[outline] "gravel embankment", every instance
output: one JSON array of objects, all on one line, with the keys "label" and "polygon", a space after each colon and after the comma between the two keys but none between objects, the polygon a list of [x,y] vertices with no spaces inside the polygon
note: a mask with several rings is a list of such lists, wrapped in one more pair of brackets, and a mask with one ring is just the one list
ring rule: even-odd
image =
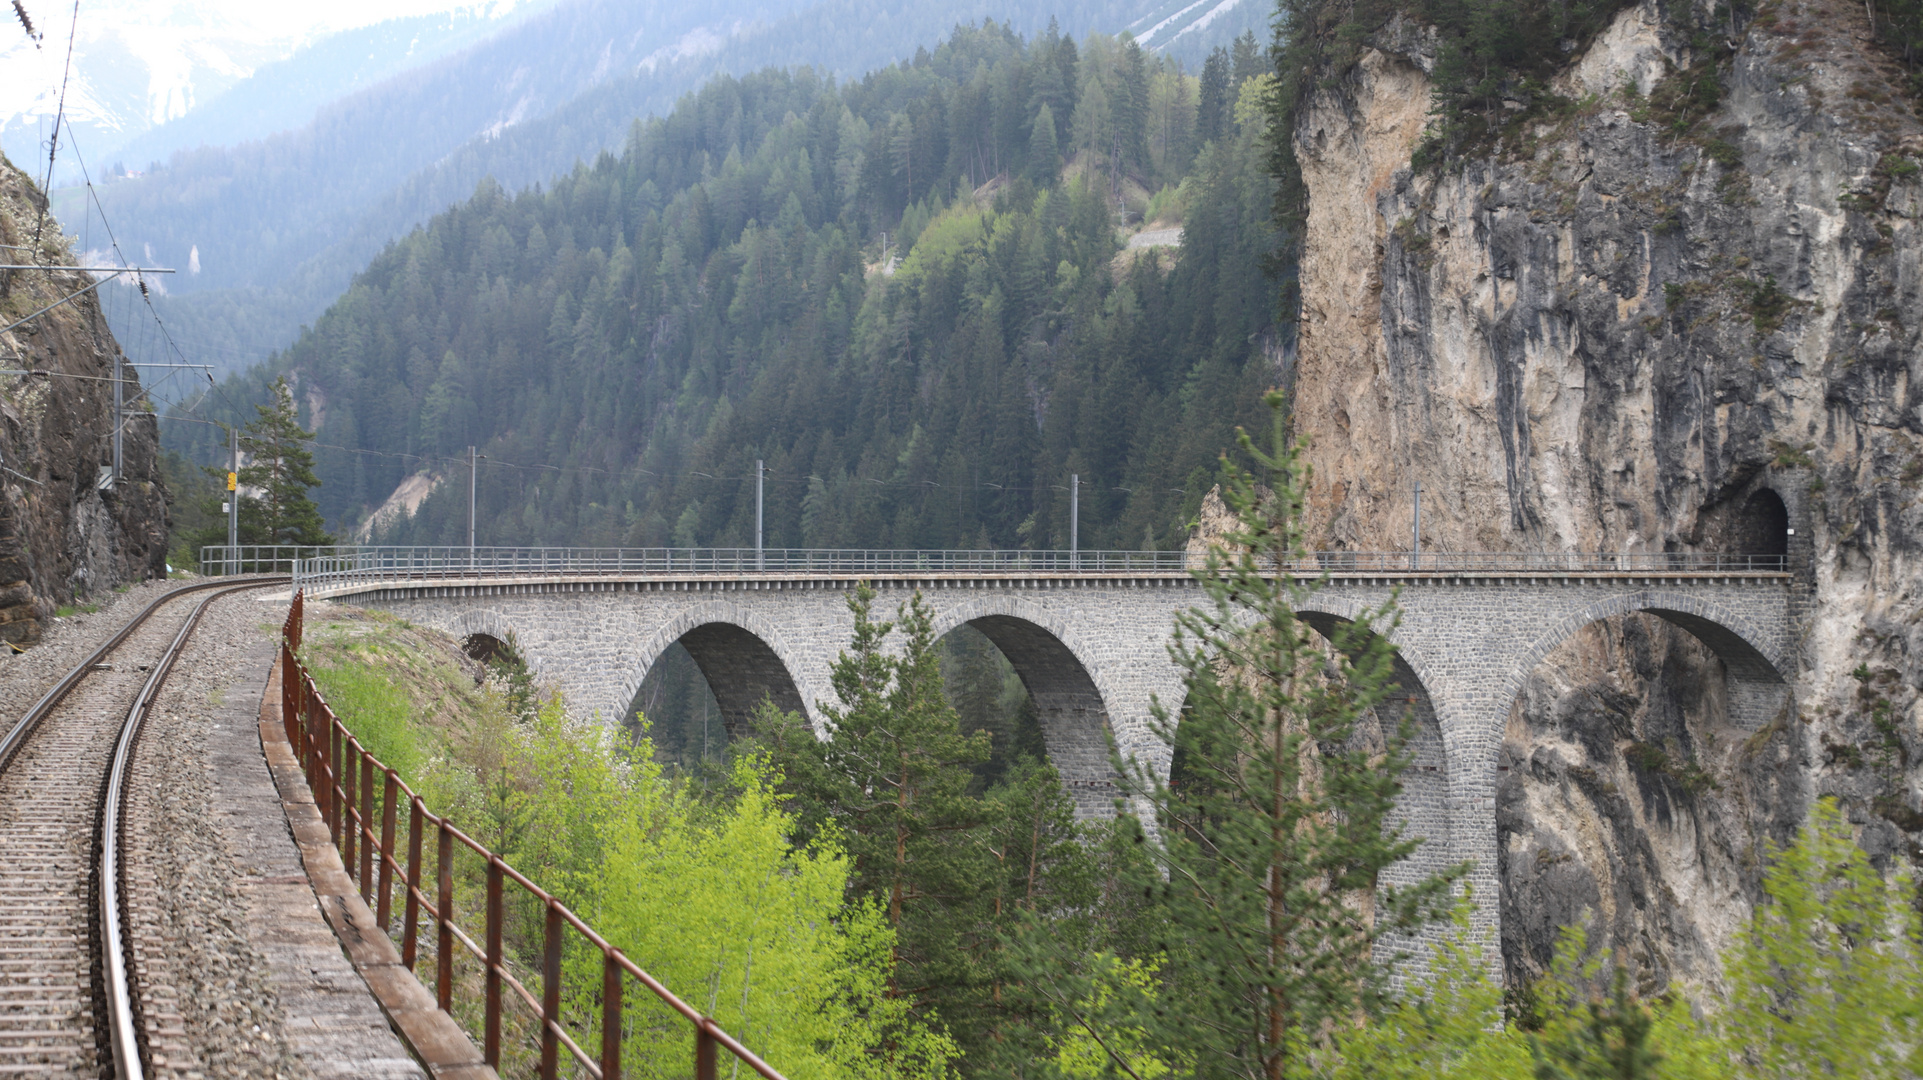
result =
[{"label": "gravel embankment", "polygon": [[[227,696],[249,694],[247,683],[235,684],[240,671],[260,669],[262,656],[271,656],[271,637],[261,630],[284,617],[285,603],[263,603],[264,591],[215,600],[182,654],[147,721],[136,754],[126,821],[130,936],[157,1076],[225,1078],[309,1076],[284,1032],[285,1010],[273,987],[267,959],[252,941],[231,839],[214,812],[221,795],[210,752],[218,714],[236,712]],[[256,703],[264,677],[250,687]]]}]

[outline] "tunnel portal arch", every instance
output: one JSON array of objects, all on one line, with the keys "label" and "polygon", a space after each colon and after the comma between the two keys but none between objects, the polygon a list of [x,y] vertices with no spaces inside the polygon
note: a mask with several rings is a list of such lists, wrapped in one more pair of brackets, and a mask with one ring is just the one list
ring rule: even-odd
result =
[{"label": "tunnel portal arch", "polygon": [[1767,487],[1761,487],[1750,495],[1736,516],[1731,533],[1731,554],[1751,555],[1774,561],[1763,564],[1765,569],[1785,569],[1789,550],[1790,518],[1788,509],[1778,493]]}]

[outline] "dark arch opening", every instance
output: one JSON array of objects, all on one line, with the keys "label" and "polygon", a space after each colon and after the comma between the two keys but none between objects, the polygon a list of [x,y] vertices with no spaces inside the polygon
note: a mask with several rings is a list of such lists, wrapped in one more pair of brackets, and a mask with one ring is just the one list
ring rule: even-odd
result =
[{"label": "dark arch opening", "polygon": [[[1508,706],[1496,793],[1496,852],[1502,955],[1507,979],[1515,986],[1531,982],[1549,971],[1563,928],[1587,924],[1591,951],[1632,958],[1631,974],[1648,993],[1679,976],[1702,977],[1716,972],[1717,909],[1742,900],[1733,893],[1729,853],[1759,846],[1770,830],[1763,816],[1728,815],[1718,798],[1758,807],[1779,798],[1768,770],[1756,776],[1750,764],[1775,758],[1759,741],[1788,723],[1789,686],[1775,664],[1747,637],[1710,616],[1652,606],[1588,622],[1557,642],[1531,665]],[[1749,500],[1737,522],[1759,518],[1779,539],[1787,533],[1780,498],[1765,490]],[[1676,896],[1723,897],[1723,901],[1677,906]],[[1721,751],[1733,738],[1752,747],[1734,756]],[[1769,554],[1752,544],[1734,549],[1745,554]],[[1732,544],[1742,544],[1743,531],[1731,529]]]},{"label": "dark arch opening", "polygon": [[655,659],[629,707],[626,721],[631,725],[645,715],[657,759],[689,770],[724,760],[729,740],[748,734],[753,715],[765,699],[786,712],[805,713],[804,704],[795,681],[775,651],[755,633],[729,623],[708,623],[690,630]]},{"label": "dark arch opening", "polygon": [[[1381,885],[1407,887],[1448,869],[1455,862],[1452,832],[1449,764],[1435,706],[1424,681],[1400,651],[1391,646],[1393,689],[1351,736],[1350,748],[1369,750],[1384,747],[1392,732],[1407,718],[1411,729],[1406,751],[1410,759],[1399,779],[1401,786],[1395,818],[1404,838],[1422,841],[1408,857],[1386,868],[1380,878]],[[1347,644],[1367,646],[1376,636],[1365,630],[1358,641],[1354,620],[1326,612],[1298,611],[1296,617],[1322,638],[1328,651]],[[1170,786],[1179,794],[1188,783],[1206,788],[1214,781],[1208,772],[1190,759],[1179,725],[1190,720],[1190,702],[1183,699],[1170,768]],[[1386,957],[1401,953],[1428,956],[1431,943],[1446,934],[1446,926],[1426,929],[1417,938],[1391,934],[1381,943],[1379,955]],[[1211,823],[1193,819],[1186,825],[1206,834]]]},{"label": "dark arch opening", "polygon": [[1034,702],[1012,663],[993,641],[974,626],[964,623],[944,634],[937,644],[945,692],[963,734],[987,733],[990,741],[990,758],[974,768],[977,789],[985,791],[1007,779],[1023,758],[1045,763],[1049,756]]},{"label": "dark arch opening", "polygon": [[1110,719],[1100,693],[1080,661],[1058,638],[1038,625],[1016,617],[991,614],[968,623],[990,641],[1008,661],[1028,694],[1049,759],[1076,803],[1078,820],[1113,817],[1115,801],[1121,794],[1112,765]]},{"label": "dark arch opening", "polygon": [[470,634],[463,639],[461,646],[463,652],[468,658],[484,665],[508,656],[511,651],[507,642],[488,634],[479,632]]},{"label": "dark arch opening", "polygon": [[1780,496],[1770,488],[1761,488],[1750,496],[1737,515],[1731,537],[1734,553],[1760,557],[1759,569],[1780,570],[1786,567],[1789,539],[1789,514]]}]

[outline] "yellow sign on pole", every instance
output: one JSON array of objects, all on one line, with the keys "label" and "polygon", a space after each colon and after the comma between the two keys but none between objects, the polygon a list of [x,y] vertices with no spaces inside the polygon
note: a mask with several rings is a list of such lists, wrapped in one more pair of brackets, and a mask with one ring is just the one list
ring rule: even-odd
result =
[{"label": "yellow sign on pole", "polygon": [[227,490],[232,491],[237,490],[237,473],[229,471],[227,475]]}]

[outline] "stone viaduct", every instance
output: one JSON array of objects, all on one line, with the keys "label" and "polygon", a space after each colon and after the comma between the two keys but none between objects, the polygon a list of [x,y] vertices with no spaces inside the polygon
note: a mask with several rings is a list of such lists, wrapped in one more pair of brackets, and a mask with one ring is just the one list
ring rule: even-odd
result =
[{"label": "stone viaduct", "polygon": [[[932,613],[938,636],[966,622],[985,633],[1011,661],[1040,713],[1048,750],[1084,817],[1113,814],[1118,796],[1109,747],[1167,777],[1171,753],[1152,733],[1152,702],[1178,711],[1184,684],[1166,650],[1177,614],[1203,600],[1198,585],[1184,572],[1110,573],[698,573],[672,571],[617,575],[534,574],[308,582],[309,596],[350,599],[456,635],[512,636],[539,674],[558,683],[572,706],[608,717],[624,715],[652,664],[677,639],[693,654],[729,721],[742,722],[764,697],[821,723],[821,703],[834,703],[828,669],[852,633],[849,593],[864,579],[876,589],[878,618],[919,590]],[[1469,882],[1479,896],[1497,896],[1495,798],[1499,749],[1512,703],[1535,664],[1580,627],[1606,617],[1646,611],[1697,636],[1723,661],[1730,723],[1748,730],[1763,726],[1787,706],[1792,665],[1792,575],[1784,572],[1336,572],[1302,609],[1303,619],[1324,634],[1377,608],[1399,589],[1400,624],[1386,630],[1420,733],[1402,801],[1410,832],[1426,841],[1396,878],[1460,861],[1473,863]],[[1493,927],[1497,905],[1485,904],[1477,921]]]}]

